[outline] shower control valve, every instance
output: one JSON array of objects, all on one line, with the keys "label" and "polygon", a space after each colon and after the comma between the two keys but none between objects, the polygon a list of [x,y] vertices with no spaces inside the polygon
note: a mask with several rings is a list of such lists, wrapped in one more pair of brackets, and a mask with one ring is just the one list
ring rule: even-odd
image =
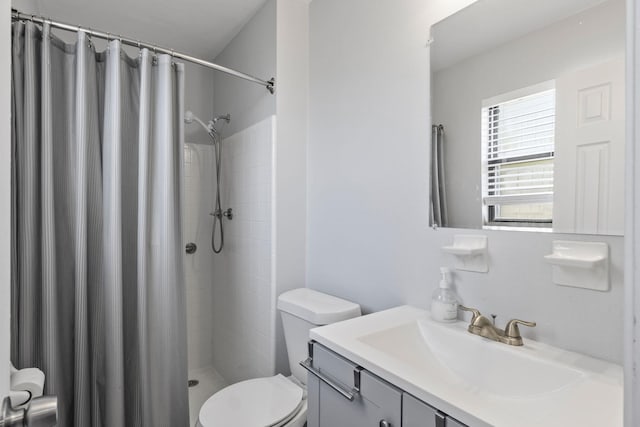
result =
[{"label": "shower control valve", "polygon": [[191,242],[186,244],[186,253],[189,254],[193,254],[195,253],[197,249],[197,245],[194,243]]},{"label": "shower control valve", "polygon": [[219,209],[215,211],[210,213],[210,215],[220,219],[221,219],[223,215],[226,219],[232,220],[234,215],[232,209],[233,208],[229,208],[223,211]]}]

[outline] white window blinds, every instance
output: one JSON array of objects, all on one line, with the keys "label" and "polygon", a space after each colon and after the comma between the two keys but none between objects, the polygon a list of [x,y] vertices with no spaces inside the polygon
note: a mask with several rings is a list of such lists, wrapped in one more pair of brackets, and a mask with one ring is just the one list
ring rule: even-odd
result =
[{"label": "white window blinds", "polygon": [[[484,154],[484,169],[483,202],[485,206],[540,204],[551,204],[553,197],[553,170],[555,119],[555,89],[551,89],[487,106],[482,109],[482,126]],[[526,217],[513,218],[520,221],[528,221]]]}]

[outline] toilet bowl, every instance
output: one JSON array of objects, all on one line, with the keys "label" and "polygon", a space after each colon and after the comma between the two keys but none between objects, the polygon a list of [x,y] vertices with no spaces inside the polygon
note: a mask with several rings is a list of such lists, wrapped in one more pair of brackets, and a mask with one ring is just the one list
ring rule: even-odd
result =
[{"label": "toilet bowl", "polygon": [[307,406],[306,391],[302,385],[281,375],[247,380],[229,386],[215,394],[204,403],[199,414],[198,427],[229,426],[302,427],[306,419]]},{"label": "toilet bowl", "polygon": [[219,391],[209,398],[200,409],[197,427],[302,427],[306,424],[307,407],[306,372],[298,363],[307,358],[307,342],[311,328],[359,316],[361,313],[359,305],[348,301],[305,288],[284,292],[278,299],[278,309],[281,313],[289,363],[292,374],[289,378],[279,374],[271,377],[251,379],[234,384]]}]

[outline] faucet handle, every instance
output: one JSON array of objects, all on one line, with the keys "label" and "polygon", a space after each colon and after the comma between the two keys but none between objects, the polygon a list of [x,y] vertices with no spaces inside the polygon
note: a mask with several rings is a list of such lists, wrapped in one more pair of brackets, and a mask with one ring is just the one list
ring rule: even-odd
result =
[{"label": "faucet handle", "polygon": [[467,307],[460,304],[459,303],[458,308],[464,311],[472,312],[473,316],[471,320],[471,323],[474,323],[475,320],[481,316],[481,314],[479,310],[474,308]]},{"label": "faucet handle", "polygon": [[536,327],[536,322],[530,322],[517,319],[512,319],[506,324],[505,331],[505,336],[512,338],[519,338],[521,337],[519,329],[518,324],[521,324],[530,327]]}]

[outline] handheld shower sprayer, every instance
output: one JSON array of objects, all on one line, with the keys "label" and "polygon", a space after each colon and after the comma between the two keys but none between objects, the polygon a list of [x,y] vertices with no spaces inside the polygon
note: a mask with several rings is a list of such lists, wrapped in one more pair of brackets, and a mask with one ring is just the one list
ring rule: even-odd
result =
[{"label": "handheld shower sprayer", "polygon": [[195,121],[203,127],[207,132],[210,132],[215,129],[213,129],[213,122],[206,124],[200,119],[196,116],[190,111],[186,111],[185,113],[184,120],[186,124],[190,124],[194,122]]},{"label": "handheld shower sprayer", "polygon": [[216,123],[221,120],[225,121],[227,124],[230,123],[231,118],[230,114],[216,116],[213,118],[206,124],[199,118],[192,113],[194,112],[187,110],[184,116],[184,122],[189,125],[195,121],[201,125],[208,133],[217,133],[217,129],[215,127]]},{"label": "handheld shower sprayer", "polygon": [[[220,253],[224,245],[224,237],[223,216],[229,220],[232,219],[231,209],[228,209],[223,212],[221,205],[220,185],[221,175],[222,151],[222,138],[215,126],[218,121],[222,120],[229,124],[231,118],[230,114],[222,115],[214,117],[206,124],[190,111],[186,111],[184,115],[184,122],[189,125],[195,121],[203,127],[207,132],[212,141],[213,145],[215,160],[216,192],[212,215],[214,218],[211,240],[211,246],[214,253]],[[219,233],[219,242],[216,238],[217,230]]]}]

